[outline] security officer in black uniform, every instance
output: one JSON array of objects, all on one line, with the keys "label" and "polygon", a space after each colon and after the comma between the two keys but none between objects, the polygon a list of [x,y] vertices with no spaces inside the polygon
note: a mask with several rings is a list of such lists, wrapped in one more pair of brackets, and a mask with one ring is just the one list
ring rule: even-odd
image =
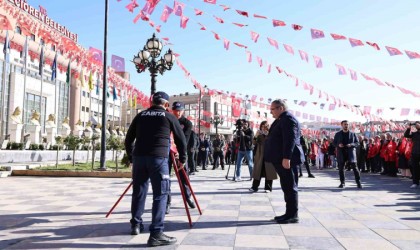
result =
[{"label": "security officer in black uniform", "polygon": [[[184,110],[184,104],[181,102],[174,102],[172,106],[172,112],[176,118],[177,118],[183,130],[185,137],[187,143],[190,139],[191,134],[192,130],[192,123],[188,119],[183,116]],[[191,198],[191,192],[188,185],[184,175],[180,174],[180,180],[184,188],[184,194],[186,198],[186,200],[190,208],[195,208],[195,204]],[[171,192],[169,192],[168,196],[168,200],[166,208],[166,214],[170,214],[171,196]],[[188,165],[189,164],[184,164],[184,169],[188,175],[189,170]],[[187,151],[189,151],[190,150],[187,145]]]},{"label": "security officer in black uniform", "polygon": [[213,142],[212,147],[213,145],[213,170],[217,169],[219,164],[219,159],[222,170],[224,170],[224,151],[225,143],[223,135],[216,134],[216,138]]},{"label": "security officer in black uniform", "polygon": [[152,106],[136,115],[128,129],[125,141],[125,146],[128,157],[133,164],[132,171],[133,185],[133,189],[131,209],[132,218],[130,221],[132,230],[131,234],[136,235],[144,230],[142,216],[144,212],[150,177],[153,191],[152,222],[149,228],[150,234],[147,244],[150,246],[171,245],[176,243],[176,238],[167,236],[163,233],[165,213],[167,198],[170,186],[170,179],[168,163],[170,143],[170,134],[173,133],[173,137],[179,154],[180,167],[183,167],[187,159],[185,137],[181,127],[175,116],[166,110],[169,105],[169,96],[163,92],[157,92],[153,95],[152,102]]}]

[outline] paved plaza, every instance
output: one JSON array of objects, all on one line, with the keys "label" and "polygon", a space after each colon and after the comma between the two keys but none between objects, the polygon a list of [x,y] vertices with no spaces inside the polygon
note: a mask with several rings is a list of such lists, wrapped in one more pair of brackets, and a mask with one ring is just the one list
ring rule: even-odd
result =
[{"label": "paved plaza", "polygon": [[[351,172],[345,172],[348,178],[346,190],[338,190],[338,174],[336,170],[314,171],[315,179],[306,178],[306,173],[299,181],[300,224],[280,225],[272,221],[273,217],[284,213],[283,194],[278,180],[274,182],[274,189],[272,193],[266,193],[261,190],[256,193],[249,193],[250,181],[234,182],[225,179],[226,171],[218,170],[202,171],[192,177],[192,184],[203,212],[200,217],[196,209],[192,210],[193,228],[189,227],[187,218],[181,199],[177,182],[172,182],[172,191],[174,195],[171,214],[166,217],[165,231],[168,235],[177,237],[178,241],[176,245],[157,248],[156,249],[352,249],[420,249],[420,189],[414,190],[408,188],[411,183],[409,179],[386,177],[375,174],[362,174],[363,190],[357,189]],[[106,213],[129,184],[130,179],[19,177],[0,178],[0,249],[137,249],[146,248],[148,233],[135,236],[130,236],[130,208],[131,190],[124,198],[109,218],[105,218]],[[150,222],[151,195],[149,196],[144,217],[147,229]],[[247,176],[247,167],[243,167],[243,177]]]}]

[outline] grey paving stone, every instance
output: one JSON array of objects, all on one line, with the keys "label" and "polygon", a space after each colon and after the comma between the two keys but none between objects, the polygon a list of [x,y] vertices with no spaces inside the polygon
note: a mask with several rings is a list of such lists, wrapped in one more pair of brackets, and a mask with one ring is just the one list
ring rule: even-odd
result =
[{"label": "grey paving stone", "polygon": [[335,237],[338,238],[358,238],[377,239],[381,239],[382,237],[375,232],[369,229],[365,228],[330,228],[326,229]]},{"label": "grey paving stone", "polygon": [[286,238],[288,243],[290,247],[290,249],[318,249],[322,250],[327,249],[344,249],[344,248],[336,239],[332,238],[311,237],[307,237],[301,236],[303,237],[288,237]]},{"label": "grey paving stone", "polygon": [[401,249],[408,250],[415,250],[420,249],[420,239],[416,241],[400,240],[392,240],[391,243],[392,243],[396,246]]},{"label": "grey paving stone", "polygon": [[208,234],[190,233],[182,242],[182,244],[188,245],[209,246],[221,246],[234,247],[235,235],[223,234]]}]

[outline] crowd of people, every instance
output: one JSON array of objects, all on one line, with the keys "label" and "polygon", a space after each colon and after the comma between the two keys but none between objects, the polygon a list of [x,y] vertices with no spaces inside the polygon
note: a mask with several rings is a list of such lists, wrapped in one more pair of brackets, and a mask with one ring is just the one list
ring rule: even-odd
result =
[{"label": "crowd of people", "polygon": [[[131,234],[136,235],[144,231],[142,218],[150,179],[153,191],[152,222],[149,227],[150,235],[148,241],[149,246],[171,245],[176,243],[176,238],[163,234],[165,214],[170,213],[170,168],[169,151],[174,152],[178,157],[178,169],[184,169],[190,176],[201,170],[208,170],[208,164],[215,170],[220,166],[223,171],[226,163],[235,166],[234,181],[242,181],[241,171],[242,165],[247,164],[252,185],[249,189],[250,192],[257,192],[261,183],[261,179],[265,178],[264,192],[272,192],[273,180],[279,178],[284,197],[286,210],[284,215],[274,217],[274,221],[280,224],[298,223],[298,183],[302,173],[302,166],[305,166],[309,178],[315,178],[311,171],[311,166],[318,169],[335,168],[339,170],[340,188],[345,188],[345,170],[353,170],[358,188],[362,188],[360,172],[370,172],[395,177],[400,169],[402,177],[413,178],[412,188],[419,188],[420,162],[420,121],[409,125],[402,138],[395,138],[389,133],[371,138],[365,138],[350,131],[347,119],[341,122],[342,129],[331,138],[315,139],[305,138],[301,133],[300,122],[288,111],[287,104],[282,100],[274,100],[271,104],[270,108],[274,121],[271,125],[266,121],[261,122],[259,130],[254,134],[247,120],[238,120],[231,140],[220,133],[211,138],[203,133],[198,135],[193,131],[191,122],[183,116],[184,104],[180,102],[173,102],[171,113],[169,110],[169,96],[163,92],[156,92],[152,99],[153,104],[150,108],[139,113],[132,122],[126,136],[125,145],[128,156],[133,165],[133,182]],[[188,186],[189,176],[179,179],[184,188],[184,196],[190,208],[196,208]]]}]

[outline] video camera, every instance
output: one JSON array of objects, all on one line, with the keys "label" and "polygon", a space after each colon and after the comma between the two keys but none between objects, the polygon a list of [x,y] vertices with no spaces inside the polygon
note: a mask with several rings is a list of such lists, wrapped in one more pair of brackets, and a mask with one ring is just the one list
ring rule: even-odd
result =
[{"label": "video camera", "polygon": [[235,126],[236,127],[235,132],[236,132],[239,133],[237,132],[243,131],[244,127],[245,123],[246,125],[246,120],[242,119],[238,119],[237,121],[236,119]]}]

